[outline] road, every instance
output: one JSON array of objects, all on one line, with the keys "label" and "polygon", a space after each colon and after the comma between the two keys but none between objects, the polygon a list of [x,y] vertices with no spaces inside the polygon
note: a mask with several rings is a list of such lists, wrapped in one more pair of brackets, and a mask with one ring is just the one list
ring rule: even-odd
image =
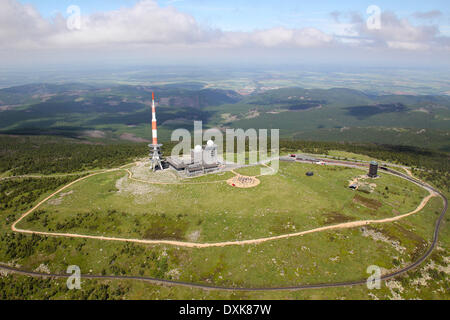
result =
[{"label": "road", "polygon": [[[367,279],[353,281],[302,285],[287,287],[249,288],[239,288],[212,286],[175,281],[166,280],[140,276],[113,276],[91,275],[81,275],[86,279],[97,279],[136,280],[172,286],[180,286],[210,290],[241,291],[273,291],[292,290],[313,289],[339,287],[353,286],[366,284]],[[415,268],[424,262],[431,254],[437,245],[440,227],[444,217],[448,208],[448,201],[444,194],[424,182],[402,173],[389,169],[386,172],[400,177],[421,186],[430,191],[430,195],[424,199],[417,209],[400,217],[404,217],[419,212],[430,198],[437,195],[443,199],[444,207],[435,225],[432,242],[425,254],[416,261],[396,271],[383,275],[380,280],[387,280],[405,273]],[[70,275],[64,274],[49,274],[27,271],[12,267],[0,265],[0,269],[14,273],[30,276],[61,278],[66,278]],[[229,242],[228,245],[235,245],[254,244],[254,241],[270,241],[279,239],[281,237],[290,237],[318,231],[309,230],[298,234],[267,238],[262,239],[248,240],[251,243],[233,242]],[[351,228],[372,223],[382,223],[395,221],[397,217],[380,220],[370,220],[355,222],[355,225],[349,225],[346,227]],[[101,173],[94,173],[70,183],[42,201],[31,210],[35,210],[40,205],[56,194],[60,192],[81,180],[82,180]],[[16,229],[15,225],[23,219],[27,213],[12,225],[12,229],[18,232],[33,233],[41,234],[33,231]],[[328,227],[317,228],[321,231],[337,228],[335,226],[326,226]],[[157,241],[157,244],[173,244],[163,241]],[[95,239],[109,240],[108,238],[100,237],[95,237]],[[89,237],[91,236],[72,235],[75,237]],[[104,171],[107,172],[116,171],[121,168]],[[123,239],[122,241],[130,242],[131,239]],[[147,240],[141,240],[135,239],[140,243]],[[194,244],[197,245],[212,245],[210,244]],[[65,233],[60,236],[68,236]],[[121,241],[114,238],[114,241]],[[149,244],[156,244],[153,241]]]}]

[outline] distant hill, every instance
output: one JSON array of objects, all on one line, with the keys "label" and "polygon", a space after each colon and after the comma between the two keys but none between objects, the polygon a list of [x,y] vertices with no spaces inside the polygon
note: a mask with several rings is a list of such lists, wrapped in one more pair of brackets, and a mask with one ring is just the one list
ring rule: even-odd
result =
[{"label": "distant hill", "polygon": [[422,146],[427,146],[449,151],[450,147],[450,97],[426,95],[419,96],[407,95],[376,95],[346,88],[320,89],[285,88],[272,90],[247,97],[235,104],[216,107],[210,110],[216,112],[212,118],[216,125],[225,127],[244,128],[279,128],[282,136],[286,138],[307,139],[315,140],[319,137],[326,141],[359,141]]}]

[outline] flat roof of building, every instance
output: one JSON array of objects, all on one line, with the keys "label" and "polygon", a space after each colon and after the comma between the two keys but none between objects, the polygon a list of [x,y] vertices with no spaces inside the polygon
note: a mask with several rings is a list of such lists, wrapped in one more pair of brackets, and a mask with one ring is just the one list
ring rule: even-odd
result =
[{"label": "flat roof of building", "polygon": [[167,162],[171,165],[177,169],[182,169],[186,168],[187,165],[186,164],[183,160],[182,158],[177,158],[170,157],[166,158]]},{"label": "flat roof of building", "polygon": [[307,155],[301,154],[297,154],[296,157],[298,159],[308,160],[313,161],[319,161],[315,158]]}]

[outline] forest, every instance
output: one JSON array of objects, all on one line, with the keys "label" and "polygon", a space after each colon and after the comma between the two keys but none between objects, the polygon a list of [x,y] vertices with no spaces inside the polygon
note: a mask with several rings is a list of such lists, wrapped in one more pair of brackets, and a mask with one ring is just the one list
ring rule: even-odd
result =
[{"label": "forest", "polygon": [[[93,143],[81,140],[56,137],[34,136],[20,136],[0,135],[0,172],[7,172],[11,175],[42,174],[47,175],[59,173],[74,173],[91,170],[117,167],[148,155],[149,151],[146,143],[113,143],[109,142],[101,143]],[[280,140],[280,150],[286,152],[295,152],[299,150],[306,153],[321,154],[327,154],[331,150],[337,150],[366,155],[373,158],[412,167],[418,175],[435,184],[439,187],[448,190],[450,156],[448,153],[422,148],[407,146],[384,145],[371,143],[347,143],[292,140]],[[164,142],[163,153],[169,154],[175,143],[171,142]]]},{"label": "forest", "polygon": [[113,144],[94,144],[81,140],[70,139],[28,136],[6,136],[0,136],[0,172],[10,171],[11,175],[21,175],[33,173],[45,174],[46,175],[57,173],[69,173],[101,168],[117,167],[137,157],[141,157],[148,153],[148,147],[144,144],[123,143]]}]

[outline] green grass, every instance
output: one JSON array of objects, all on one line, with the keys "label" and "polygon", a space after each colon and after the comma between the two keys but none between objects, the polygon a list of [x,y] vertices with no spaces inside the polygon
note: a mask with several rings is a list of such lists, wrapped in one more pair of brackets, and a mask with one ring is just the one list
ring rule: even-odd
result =
[{"label": "green grass", "polygon": [[[366,172],[356,169],[289,163],[281,163],[278,175],[260,177],[261,185],[252,189],[235,189],[224,183],[197,185],[148,185],[144,183],[130,184],[145,190],[140,194],[132,194],[126,182],[123,192],[117,193],[116,182],[126,176],[126,171],[103,174],[89,178],[64,191],[64,197],[57,196],[26,220],[19,227],[41,230],[126,237],[206,242],[241,240],[289,233],[352,220],[385,218],[408,212],[415,208],[426,194],[424,190],[402,179],[381,173],[381,178],[371,181],[377,185],[374,192],[369,194],[350,191],[347,187],[350,179]],[[83,274],[142,275],[158,278],[227,286],[269,287],[365,279],[367,267],[374,264],[391,271],[416,260],[424,253],[432,238],[435,222],[442,209],[442,199],[435,198],[419,213],[394,223],[369,226],[369,230],[382,235],[387,241],[376,240],[363,235],[361,228],[324,232],[259,244],[218,248],[194,249],[161,245],[140,245],[106,241],[20,235],[11,231],[10,226],[22,213],[52,192],[44,188],[28,203],[0,211],[0,262],[19,265],[26,270],[34,270],[44,263],[53,273],[65,273],[68,265],[80,265]],[[285,292],[225,292],[160,286],[134,281],[113,281],[83,280],[81,291],[67,291],[64,280],[37,280],[21,276],[0,277],[0,298],[53,299],[102,299],[106,297],[132,299],[351,299],[394,298],[396,293],[405,299],[450,299],[448,292],[449,276],[441,271],[448,266],[450,230],[448,215],[443,223],[437,248],[429,259],[419,268],[394,280],[400,284],[402,290],[392,289],[383,284],[380,290],[368,290],[365,286]],[[231,172],[187,179],[183,183],[222,181],[232,177]],[[20,179],[14,185],[14,190],[22,190],[24,194],[18,194],[18,200],[28,197],[28,191],[36,183],[28,179]],[[254,166],[235,170],[243,175],[258,175],[261,168]],[[333,154],[334,155],[363,158],[355,154]],[[314,177],[305,177],[306,171],[315,171]],[[148,174],[152,181],[158,180],[156,175]],[[394,242],[405,251],[400,252]]]},{"label": "green grass", "polygon": [[[22,236],[11,232],[9,228],[13,220],[2,219],[9,213],[1,211],[0,230],[0,261],[20,264],[25,270],[34,270],[41,264],[48,266],[52,273],[65,273],[67,266],[73,264],[80,265],[83,274],[142,275],[159,278],[228,286],[291,286],[300,284],[362,279],[367,278],[366,268],[370,265],[375,264],[386,269],[393,269],[416,259],[422,254],[431,240],[435,221],[442,208],[442,201],[437,198],[430,201],[423,211],[396,223],[370,226],[372,230],[382,234],[391,241],[397,241],[406,251],[400,252],[391,244],[364,236],[360,228],[318,233],[255,245],[237,246],[221,248],[191,249],[160,245],[150,246],[96,240]],[[441,280],[438,272],[425,268],[431,260],[440,268],[447,265],[443,258],[448,256],[449,240],[448,217],[442,226],[439,248],[421,268],[395,279],[401,284],[403,291],[387,288],[384,283],[380,290],[368,290],[365,286],[285,292],[226,292],[159,286],[133,281],[101,281],[83,280],[81,291],[67,291],[63,280],[53,280],[42,283],[20,276],[0,278],[4,298],[98,299],[103,297],[102,292],[106,290],[110,298],[145,299],[368,299],[375,297],[382,299],[394,298],[393,292],[404,298],[448,299],[448,293],[441,289],[448,287],[448,275]],[[142,218],[140,223],[144,223],[142,212],[152,209],[152,205],[135,203],[136,197],[124,197],[120,202],[112,188],[125,173],[118,172],[96,176],[73,187],[74,193],[64,197],[60,205],[46,206],[47,214],[62,221],[82,211],[99,213],[91,220],[87,219],[80,231],[110,234],[122,229],[122,235],[130,236],[137,223],[130,218]],[[260,191],[265,197],[273,185],[282,200],[288,190],[298,190],[297,199],[302,199],[304,191],[307,195],[325,193],[332,206],[337,206],[341,198],[348,201],[341,212],[351,214],[356,218],[373,217],[373,210],[354,207],[350,200],[355,194],[345,188],[347,178],[363,173],[358,170],[297,164],[282,164],[278,176],[263,177]],[[360,194],[369,199],[397,203],[404,213],[417,204],[424,194],[413,185],[392,176],[382,176],[373,194]],[[199,210],[192,207],[188,217],[182,216],[176,225],[182,228],[187,220],[186,234],[195,229],[210,226],[210,240],[218,240],[225,226],[248,232],[244,236],[257,235],[260,228],[269,228],[249,212],[251,220],[231,219],[230,215],[218,215],[211,211],[210,222],[203,221],[200,225],[190,225],[192,216]],[[186,201],[208,202],[209,187],[177,186],[165,196],[183,192],[179,199]],[[149,221],[166,233],[178,233],[172,227],[177,216],[166,211],[167,220],[161,220],[161,215],[154,215]],[[319,219],[321,197],[312,202],[301,202],[297,208],[305,207],[304,212],[312,211]],[[240,206],[240,193],[223,185],[221,196],[233,195],[234,203],[226,205],[235,209]],[[109,217],[103,208],[118,206],[118,217]],[[394,193],[387,199],[383,198],[382,193],[386,184]],[[383,204],[376,215],[388,215],[389,205]],[[431,277],[425,285],[415,284],[424,274]],[[42,219],[22,224],[37,229]],[[304,172],[314,170],[316,180],[306,179]],[[269,227],[284,226],[276,223],[267,214]],[[191,180],[215,179],[215,174]],[[270,206],[277,197],[270,197],[264,204]],[[120,209],[137,208],[137,211],[124,211],[127,215],[122,215]],[[98,230],[88,229],[90,223],[97,224]],[[322,178],[335,182],[324,185]],[[333,216],[324,215],[320,223]],[[200,241],[205,241],[205,234],[201,233]],[[285,184],[287,191],[279,187],[281,183]],[[237,237],[236,233],[230,233],[232,239]],[[277,229],[278,233],[291,230]],[[43,287],[47,290],[30,289]],[[322,208],[329,206],[325,201]],[[299,218],[294,214],[291,219]]]},{"label": "green grass", "polygon": [[[395,224],[376,227],[391,239],[396,239],[407,249],[402,254],[389,244],[363,236],[359,228],[310,234],[305,236],[253,245],[202,249],[190,249],[165,246],[148,246],[95,240],[44,238],[35,247],[35,254],[21,261],[24,268],[33,269],[42,263],[50,265],[53,272],[64,272],[67,264],[75,264],[80,266],[84,273],[97,274],[140,274],[150,276],[191,282],[229,286],[247,286],[251,287],[290,286],[302,284],[362,279],[367,277],[366,268],[374,264],[386,269],[397,268],[396,259],[406,263],[418,257],[414,256],[416,248],[413,244],[422,236],[405,232],[406,228],[398,228]],[[424,236],[428,240],[434,221],[429,217],[442,207],[438,200],[431,203],[419,214],[413,217],[424,223],[423,228],[428,232]],[[335,295],[348,298],[369,298],[367,289],[363,287],[359,289],[336,289],[331,297]],[[276,292],[272,293],[258,293],[238,294],[237,298],[264,297],[282,298],[291,296],[293,293]],[[297,298],[326,298],[328,290],[297,292]],[[171,291],[171,296],[185,296],[184,290],[180,288],[172,290],[162,287],[162,292]],[[409,298],[417,297],[418,292],[405,285],[406,292],[402,294]],[[373,291],[375,295],[388,297],[391,293],[384,285],[381,291]],[[195,290],[191,292],[192,297],[202,298],[205,292]],[[224,292],[213,292],[210,297],[228,297]],[[131,283],[133,288],[141,288],[147,284]],[[429,284],[435,288],[442,286],[442,281]],[[152,291],[140,297],[157,294]],[[416,227],[417,223],[406,221]],[[407,277],[413,278],[418,276],[413,274]]]},{"label": "green grass", "polygon": [[[369,182],[376,184],[375,191],[369,194],[348,190],[348,181],[364,172],[358,169],[290,163],[281,163],[278,174],[259,177],[261,184],[254,188],[246,189],[233,188],[224,182],[210,184],[168,185],[151,185],[139,182],[129,182],[125,172],[104,173],[80,182],[65,191],[64,197],[58,196],[40,208],[44,211],[30,221],[26,220],[19,226],[43,231],[62,232],[160,240],[174,239],[187,241],[212,242],[242,240],[274,236],[302,231],[342,221],[385,218],[412,211],[426,194],[425,190],[392,175],[382,174],[380,178]],[[189,180],[185,183],[225,180],[233,175],[227,173],[210,175]],[[259,174],[259,167],[248,167],[237,170],[240,174],[251,175]],[[120,193],[117,187],[118,179],[124,184]],[[306,171],[315,171],[314,177],[306,177]]]}]

